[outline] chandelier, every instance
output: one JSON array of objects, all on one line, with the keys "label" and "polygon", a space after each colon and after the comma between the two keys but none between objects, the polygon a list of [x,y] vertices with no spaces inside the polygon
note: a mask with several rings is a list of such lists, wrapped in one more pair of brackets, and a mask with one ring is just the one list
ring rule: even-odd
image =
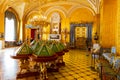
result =
[{"label": "chandelier", "polygon": [[42,15],[37,15],[33,17],[30,21],[30,23],[34,26],[46,26],[50,23],[47,21],[47,17]]}]

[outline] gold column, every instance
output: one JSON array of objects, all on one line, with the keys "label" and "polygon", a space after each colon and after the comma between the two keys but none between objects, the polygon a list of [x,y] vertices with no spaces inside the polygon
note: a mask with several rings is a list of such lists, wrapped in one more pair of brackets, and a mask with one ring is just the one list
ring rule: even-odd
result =
[{"label": "gold column", "polygon": [[61,25],[62,33],[61,40],[66,43],[70,41],[69,39],[70,33],[69,35],[70,29],[70,25],[69,18],[65,18],[62,22]]},{"label": "gold column", "polygon": [[19,27],[18,32],[19,32],[18,36],[18,40],[22,40],[23,42],[23,25],[22,20],[20,20],[19,25]]},{"label": "gold column", "polygon": [[0,12],[0,32],[3,33],[4,33],[4,13]]},{"label": "gold column", "polygon": [[100,38],[101,42],[100,40],[102,46],[106,48],[112,48],[110,47],[115,46],[115,32],[116,24],[117,20],[116,22],[117,18],[116,20],[117,16],[116,17],[117,12],[117,8],[116,3],[117,1],[110,0],[108,1],[104,0],[103,3],[101,15],[102,15],[101,18],[102,16],[100,27]]},{"label": "gold column", "polygon": [[5,46],[4,39],[5,34],[4,29],[4,13],[0,12],[0,33],[2,33],[3,37],[0,38],[1,41],[2,39],[2,48],[6,47]]},{"label": "gold column", "polygon": [[117,55],[120,55],[120,3],[119,5],[120,1],[120,0],[117,0],[117,6],[116,4],[117,8],[117,14],[116,18],[117,16],[117,21],[116,34],[116,45],[117,49],[116,47],[117,51]]},{"label": "gold column", "polygon": [[93,29],[93,34],[92,32],[93,35],[93,39],[96,32],[98,36],[99,37],[98,42],[100,41],[100,14],[96,14],[95,17]]},{"label": "gold column", "polygon": [[22,33],[22,40],[25,41],[27,40],[27,33],[26,24],[27,22],[26,21],[28,20],[24,19],[26,20],[22,20],[21,24],[22,23],[21,25],[22,31],[21,35]]},{"label": "gold column", "polygon": [[70,19],[68,18],[66,18],[66,23],[67,33],[66,42],[69,42],[70,40]]}]

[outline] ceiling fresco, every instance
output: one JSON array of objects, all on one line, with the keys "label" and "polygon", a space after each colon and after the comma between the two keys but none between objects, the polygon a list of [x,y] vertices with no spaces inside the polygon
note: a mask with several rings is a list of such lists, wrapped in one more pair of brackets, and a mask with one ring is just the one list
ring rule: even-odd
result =
[{"label": "ceiling fresco", "polygon": [[21,19],[26,16],[34,13],[35,12],[39,11],[43,11],[45,15],[48,15],[51,11],[56,10],[60,11],[66,16],[71,15],[68,13],[70,13],[76,9],[81,8],[85,8],[91,11],[93,14],[94,15],[99,13],[100,0],[0,0],[0,12],[4,12],[10,7],[14,9]]}]

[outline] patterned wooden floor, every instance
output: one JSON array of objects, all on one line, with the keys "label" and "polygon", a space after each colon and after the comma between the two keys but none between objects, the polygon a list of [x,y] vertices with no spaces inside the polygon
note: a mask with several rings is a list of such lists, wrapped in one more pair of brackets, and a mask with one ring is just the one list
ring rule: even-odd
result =
[{"label": "patterned wooden floor", "polygon": [[[63,66],[59,67],[59,72],[49,72],[48,75],[49,80],[100,80],[97,72],[95,72],[90,69],[91,63],[91,59],[90,55],[88,56],[86,56],[86,53],[88,53],[84,50],[71,50],[63,56],[63,59],[65,63],[65,66]],[[10,55],[16,54],[15,53],[15,52],[17,48],[8,48],[6,49],[0,50],[0,80],[16,80],[16,76],[18,69],[18,61],[11,58]],[[36,79],[32,77],[28,77],[30,78],[18,79],[21,80],[36,80]],[[38,78],[37,80],[39,80]]]}]

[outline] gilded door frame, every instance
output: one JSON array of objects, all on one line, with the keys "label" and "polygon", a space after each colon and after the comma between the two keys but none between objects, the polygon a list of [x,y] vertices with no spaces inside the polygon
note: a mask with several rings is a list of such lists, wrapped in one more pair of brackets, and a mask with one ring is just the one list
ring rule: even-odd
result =
[{"label": "gilded door frame", "polygon": [[71,47],[75,47],[75,28],[78,27],[83,27],[83,26],[87,27],[87,36],[88,34],[87,39],[90,41],[92,41],[92,29],[93,23],[71,23],[70,26],[70,45]]}]

